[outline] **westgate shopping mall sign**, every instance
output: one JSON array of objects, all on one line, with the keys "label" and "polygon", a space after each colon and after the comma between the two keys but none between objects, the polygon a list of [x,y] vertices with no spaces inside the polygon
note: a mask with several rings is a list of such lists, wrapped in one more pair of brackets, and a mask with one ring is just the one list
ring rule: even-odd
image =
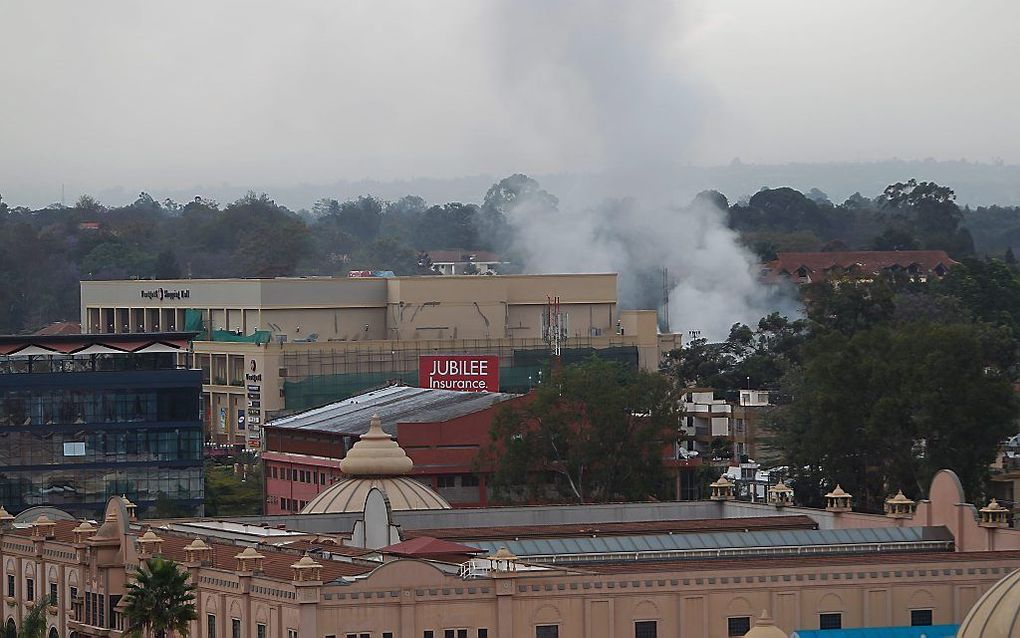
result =
[{"label": "westgate shopping mall sign", "polygon": [[154,289],[141,289],[140,294],[142,299],[156,300],[160,301],[169,300],[185,300],[190,298],[190,289],[181,289],[175,290],[160,288]]},{"label": "westgate shopping mall sign", "polygon": [[424,388],[453,390],[475,392],[499,392],[499,361],[496,355],[421,355],[419,359],[419,386]]}]

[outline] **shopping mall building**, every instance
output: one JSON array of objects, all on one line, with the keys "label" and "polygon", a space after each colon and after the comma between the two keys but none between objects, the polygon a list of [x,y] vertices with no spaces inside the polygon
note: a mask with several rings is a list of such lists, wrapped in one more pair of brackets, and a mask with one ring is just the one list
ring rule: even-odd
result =
[{"label": "shopping mall building", "polygon": [[616,274],[566,274],[556,275],[455,276],[337,278],[325,277],[259,279],[87,281],[81,282],[81,331],[92,333],[137,333],[182,330],[198,330],[193,364],[202,370],[205,420],[208,439],[219,444],[261,446],[261,428],[268,418],[321,405],[396,381],[418,386],[419,357],[426,355],[493,355],[498,357],[499,391],[523,392],[536,383],[551,351],[558,348],[565,362],[587,358],[593,352],[645,369],[657,369],[662,353],[679,346],[678,335],[658,333],[655,310],[620,310],[618,303]]}]

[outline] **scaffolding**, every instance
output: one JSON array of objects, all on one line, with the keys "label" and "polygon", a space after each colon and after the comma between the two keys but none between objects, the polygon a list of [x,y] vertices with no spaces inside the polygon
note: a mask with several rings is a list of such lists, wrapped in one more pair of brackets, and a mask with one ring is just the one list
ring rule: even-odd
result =
[{"label": "scaffolding", "polygon": [[[541,382],[552,356],[544,339],[479,339],[475,340],[425,340],[409,342],[376,342],[361,344],[348,348],[329,348],[284,352],[281,365],[286,371],[284,386],[285,412],[309,409],[394,383],[418,386],[418,360],[421,355],[449,354],[454,355],[496,355],[500,362],[500,391],[522,394]],[[563,338],[560,344],[560,361],[566,365],[582,361],[594,355],[636,368],[638,364],[638,351],[635,346],[614,340],[598,339],[598,347],[587,337]]]}]

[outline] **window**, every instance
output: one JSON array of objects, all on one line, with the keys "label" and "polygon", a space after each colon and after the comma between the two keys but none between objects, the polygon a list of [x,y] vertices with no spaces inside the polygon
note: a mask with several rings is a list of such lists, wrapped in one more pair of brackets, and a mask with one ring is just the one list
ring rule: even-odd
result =
[{"label": "window", "polygon": [[212,614],[207,614],[207,638],[216,638],[216,617]]},{"label": "window", "polygon": [[558,625],[538,625],[536,627],[535,634],[536,638],[558,638]]},{"label": "window", "polygon": [[15,575],[7,575],[7,594],[10,598],[15,596]]},{"label": "window", "polygon": [[930,609],[917,609],[915,610],[911,610],[911,626],[931,626],[933,623],[933,611]]},{"label": "window", "polygon": [[822,630],[841,629],[842,627],[841,613],[823,613],[819,615],[819,629]]},{"label": "window", "polygon": [[287,633],[288,638],[298,638],[298,631],[294,629],[289,629],[288,628]]},{"label": "window", "polygon": [[455,630],[451,629],[446,629],[448,630],[444,630],[444,638],[455,638]]},{"label": "window", "polygon": [[382,638],[393,638],[393,633],[391,632],[383,632],[382,634]]},{"label": "window", "polygon": [[487,628],[479,628],[477,631],[477,638],[488,638],[488,632]]},{"label": "window", "polygon": [[34,585],[34,578],[26,578],[26,599],[30,601],[34,600],[35,596]]},{"label": "window", "polygon": [[267,634],[266,629],[266,625],[261,623],[257,625],[257,638],[266,638]]},{"label": "window", "polygon": [[57,605],[58,589],[57,583],[49,583],[49,595],[48,604],[53,605]]},{"label": "window", "polygon": [[727,620],[727,636],[732,637],[738,637],[743,636],[750,631],[750,616],[741,616],[739,617],[729,617]]},{"label": "window", "polygon": [[480,482],[479,477],[473,474],[465,474],[461,476],[461,487],[475,487],[479,486]]},{"label": "window", "polygon": [[323,471],[323,473],[320,473],[320,484],[322,485],[326,485],[326,475]]},{"label": "window", "polygon": [[634,623],[634,634],[635,638],[657,638],[657,621],[638,621]]},{"label": "window", "polygon": [[456,476],[448,475],[441,475],[437,477],[437,484],[439,488],[452,488],[456,486]]},{"label": "window", "polygon": [[468,638],[468,630],[466,629],[458,629],[457,632],[457,638]]},{"label": "window", "polygon": [[232,621],[232,638],[241,638],[241,620],[234,618]]},{"label": "window", "polygon": [[434,638],[434,632],[431,630],[427,630],[423,631],[423,638]]}]

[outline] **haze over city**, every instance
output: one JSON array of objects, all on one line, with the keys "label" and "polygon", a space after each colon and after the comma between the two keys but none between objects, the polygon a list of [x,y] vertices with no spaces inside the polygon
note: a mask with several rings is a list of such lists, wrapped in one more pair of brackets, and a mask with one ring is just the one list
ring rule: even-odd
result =
[{"label": "haze over city", "polygon": [[[107,193],[111,203],[128,203],[138,191],[186,195],[266,190],[293,208],[309,206],[314,198],[296,186],[363,180],[449,179],[433,189],[436,198],[474,195],[454,178],[522,173],[536,176],[611,175],[612,189],[596,178],[576,187],[606,195],[635,195],[657,190],[670,199],[692,194],[712,180],[676,178],[689,165],[762,164],[920,160],[1020,163],[1020,121],[1014,116],[1020,85],[1011,80],[1020,47],[1012,28],[1020,18],[1020,4],[1006,0],[969,3],[934,1],[823,3],[806,0],[762,2],[454,2],[413,4],[393,2],[215,2],[135,3],[105,0],[97,2],[6,3],[0,11],[0,84],[6,97],[0,121],[0,187],[7,201],[38,207],[85,193]],[[841,197],[867,186],[847,183],[829,186]],[[583,197],[564,179],[560,198]]]}]

